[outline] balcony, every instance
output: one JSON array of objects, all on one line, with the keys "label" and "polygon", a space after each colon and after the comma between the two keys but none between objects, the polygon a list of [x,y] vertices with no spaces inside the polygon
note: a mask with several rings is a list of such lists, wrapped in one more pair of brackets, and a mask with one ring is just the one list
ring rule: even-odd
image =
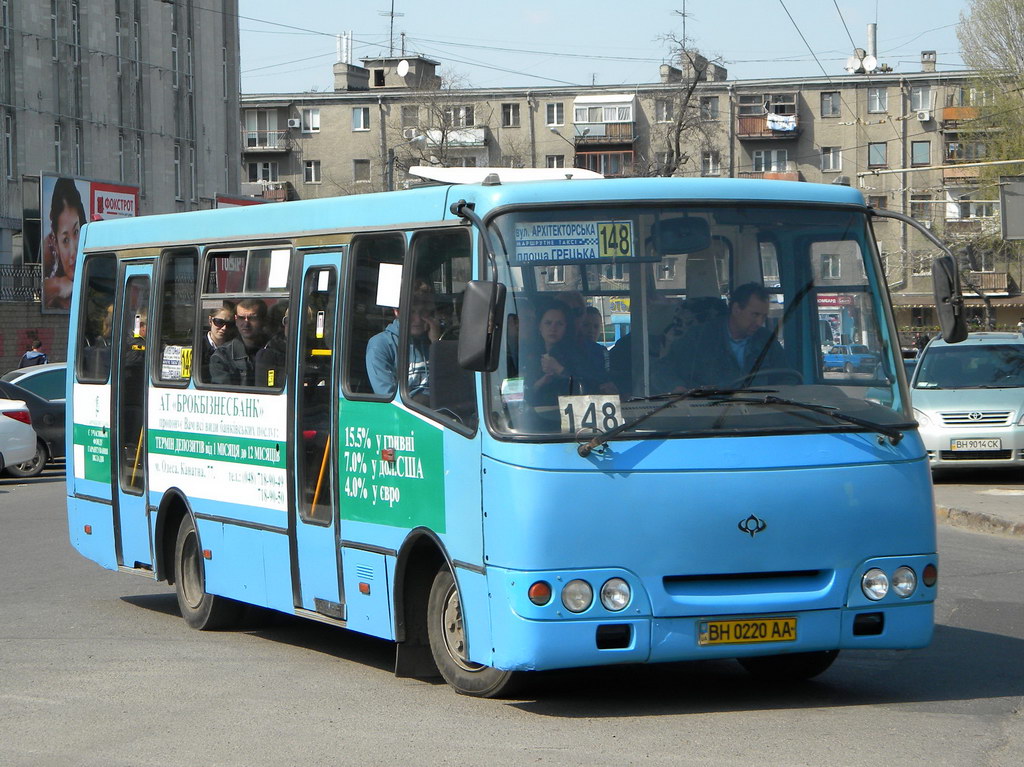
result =
[{"label": "balcony", "polygon": [[979,167],[967,167],[952,165],[943,168],[943,182],[953,182],[976,181],[979,176]]},{"label": "balcony", "polygon": [[436,147],[443,145],[448,148],[480,148],[488,145],[488,131],[486,126],[482,127],[470,127],[450,128],[445,131],[441,129],[429,129],[424,132],[429,145]]},{"label": "balcony", "polygon": [[271,153],[282,153],[289,152],[288,129],[265,130],[252,130],[242,129],[242,138],[243,152],[256,154]]},{"label": "balcony", "polygon": [[976,107],[964,106],[945,106],[942,111],[942,122],[944,128],[955,127],[959,122],[973,120],[978,117],[978,110]]},{"label": "balcony", "polygon": [[740,140],[753,139],[796,139],[801,131],[797,115],[763,115],[741,115],[737,117],[736,135]]},{"label": "balcony", "polygon": [[968,277],[970,285],[981,290],[988,296],[1005,296],[1016,292],[1016,286],[1008,272],[981,272],[971,271]]},{"label": "balcony", "polygon": [[636,124],[632,122],[616,122],[612,123],[575,123],[574,128],[575,141],[577,145],[627,144],[633,144],[637,138]]},{"label": "balcony", "polygon": [[754,179],[796,181],[804,181],[802,174],[797,168],[795,162],[791,161],[783,163],[779,162],[774,169],[759,171],[739,171],[735,174],[737,178]]}]

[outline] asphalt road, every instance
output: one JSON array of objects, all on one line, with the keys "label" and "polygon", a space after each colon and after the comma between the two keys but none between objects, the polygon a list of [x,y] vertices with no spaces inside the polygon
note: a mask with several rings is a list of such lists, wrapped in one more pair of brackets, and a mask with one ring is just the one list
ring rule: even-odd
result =
[{"label": "asphalt road", "polygon": [[442,685],[393,677],[391,644],[285,616],[254,615],[244,630],[209,634],[189,629],[178,616],[173,592],[162,584],[104,570],[79,556],[68,544],[64,518],[62,476],[49,472],[33,481],[0,480],[0,764],[5,765],[360,765],[406,764],[689,765],[1021,765],[1024,759],[1024,540],[941,528],[940,596],[935,639],[928,649],[909,652],[846,653],[818,680],[786,689],[756,686],[732,661],[563,672],[542,676],[529,698],[504,702],[463,698]]}]

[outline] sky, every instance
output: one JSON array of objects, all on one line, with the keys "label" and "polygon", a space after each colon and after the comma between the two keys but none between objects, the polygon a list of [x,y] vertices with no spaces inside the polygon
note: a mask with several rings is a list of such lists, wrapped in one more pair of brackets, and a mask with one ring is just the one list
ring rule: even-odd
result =
[{"label": "sky", "polygon": [[666,61],[671,47],[662,37],[683,35],[685,6],[685,35],[702,54],[728,68],[729,80],[805,76],[845,76],[844,66],[855,47],[866,48],[867,24],[877,22],[877,59],[897,72],[919,72],[921,50],[935,50],[940,71],[963,70],[955,28],[971,0],[660,0],[479,0],[459,3],[428,0],[239,0],[242,93],[277,93],[332,90],[337,34],[353,33],[353,64],[366,57],[401,54],[403,32],[406,54],[419,54],[440,62],[439,75],[454,78],[460,87],[539,87],[565,85],[625,85],[659,81],[659,65]]}]

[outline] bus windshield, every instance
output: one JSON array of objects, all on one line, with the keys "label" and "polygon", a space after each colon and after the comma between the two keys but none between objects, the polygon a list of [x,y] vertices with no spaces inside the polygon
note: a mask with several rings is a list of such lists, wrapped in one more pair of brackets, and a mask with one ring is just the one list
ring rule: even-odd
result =
[{"label": "bus windshield", "polygon": [[[641,419],[617,435],[621,438],[866,429],[858,421],[882,426],[911,425],[895,336],[880,298],[885,291],[865,213],[858,209],[732,203],[723,205],[600,206],[518,209],[496,215],[489,224],[498,246],[498,279],[507,285],[505,329],[498,370],[488,377],[488,421],[499,436],[538,439],[576,439]],[[671,397],[672,404],[644,417]]]}]

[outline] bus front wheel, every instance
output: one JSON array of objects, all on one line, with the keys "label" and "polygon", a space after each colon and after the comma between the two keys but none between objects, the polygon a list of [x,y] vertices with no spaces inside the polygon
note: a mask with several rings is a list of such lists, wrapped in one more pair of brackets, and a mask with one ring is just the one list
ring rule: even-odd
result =
[{"label": "bus front wheel", "polygon": [[760,681],[771,682],[791,682],[807,680],[821,674],[830,667],[839,654],[838,650],[796,653],[742,658],[738,660],[745,670]]},{"label": "bus front wheel", "polygon": [[442,567],[434,578],[428,600],[427,618],[429,643],[434,662],[445,681],[461,694],[480,697],[498,697],[509,694],[517,687],[521,677],[521,672],[504,671],[472,662],[468,657],[461,602],[457,585],[448,567]]},{"label": "bus front wheel", "polygon": [[180,611],[188,626],[201,630],[214,630],[228,627],[238,621],[244,608],[242,604],[226,598],[209,594],[205,590],[205,574],[202,555],[195,526],[190,516],[186,514],[181,521],[176,538],[174,564],[175,588]]}]

